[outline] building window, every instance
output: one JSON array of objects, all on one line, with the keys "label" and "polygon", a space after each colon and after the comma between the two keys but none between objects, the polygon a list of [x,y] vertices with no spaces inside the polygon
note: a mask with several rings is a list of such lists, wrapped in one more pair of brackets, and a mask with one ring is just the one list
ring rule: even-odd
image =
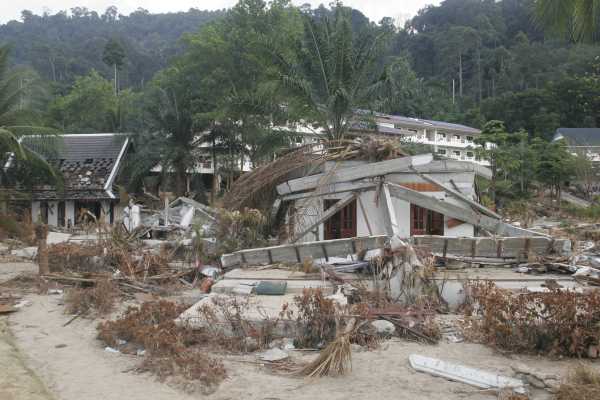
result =
[{"label": "building window", "polygon": [[441,155],[446,155],[446,150],[444,149],[438,149],[437,153]]},{"label": "building window", "polygon": [[460,157],[461,154],[460,151],[454,151],[454,155],[458,157]]},{"label": "building window", "polygon": [[302,144],[303,142],[303,137],[301,136],[295,136],[295,143],[298,144]]},{"label": "building window", "polygon": [[472,158],[474,155],[474,153],[472,152],[468,152],[466,153],[467,157]]},{"label": "building window", "polygon": [[474,139],[473,136],[467,136],[466,138],[468,142],[473,142]]}]

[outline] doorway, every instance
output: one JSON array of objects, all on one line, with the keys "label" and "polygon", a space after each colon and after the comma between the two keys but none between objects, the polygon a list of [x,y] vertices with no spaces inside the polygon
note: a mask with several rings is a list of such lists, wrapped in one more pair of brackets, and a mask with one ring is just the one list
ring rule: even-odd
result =
[{"label": "doorway", "polygon": [[[356,237],[357,233],[356,203],[356,199],[355,199],[327,220],[324,227],[324,239],[327,240]],[[337,199],[328,199],[324,201],[324,211],[334,206],[339,200]]]}]

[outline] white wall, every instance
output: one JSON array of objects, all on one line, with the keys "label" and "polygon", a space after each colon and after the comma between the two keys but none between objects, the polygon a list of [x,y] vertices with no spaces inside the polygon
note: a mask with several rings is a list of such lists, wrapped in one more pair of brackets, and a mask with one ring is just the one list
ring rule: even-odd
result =
[{"label": "white wall", "polygon": [[[360,199],[365,209],[373,235],[387,234],[387,226],[386,219],[387,213],[384,199],[380,198],[378,203],[374,202],[377,196],[374,189],[360,193]],[[296,233],[300,233],[313,224],[323,215],[323,199],[338,199],[345,195],[341,193],[307,200],[297,200],[295,205],[298,209],[298,214],[302,216],[297,219],[295,229]],[[470,198],[474,198],[474,173],[447,173],[429,174],[443,184],[454,187],[450,181],[452,180],[460,192]],[[392,202],[398,225],[400,236],[405,237],[410,237],[410,202],[392,197]],[[444,235],[452,237],[469,236],[474,236],[474,226],[466,223],[451,228],[447,226],[448,217],[445,217],[444,228]],[[415,174],[390,174],[385,178],[389,181],[400,184],[405,183],[427,183],[423,178]],[[357,236],[368,236],[370,233],[358,200],[356,211],[357,219]],[[446,202],[464,207],[465,203],[448,194],[444,191],[439,192],[420,192],[423,194]],[[311,232],[298,241],[303,242],[323,240],[324,234],[324,224],[319,224],[317,236]]]}]

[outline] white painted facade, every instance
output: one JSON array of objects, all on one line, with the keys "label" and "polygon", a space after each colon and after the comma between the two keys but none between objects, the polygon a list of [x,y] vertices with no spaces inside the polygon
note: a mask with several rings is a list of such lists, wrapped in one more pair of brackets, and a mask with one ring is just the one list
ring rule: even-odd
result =
[{"label": "white painted facade", "polygon": [[[387,212],[383,194],[378,197],[375,189],[360,192],[356,207],[356,237],[388,234],[387,229]],[[295,235],[303,232],[318,221],[323,214],[325,200],[331,200],[340,199],[344,193],[294,200],[295,217],[293,225]],[[450,186],[452,180],[461,193],[476,201],[474,182],[475,172],[465,172],[463,173],[435,173],[429,174],[441,183]],[[392,196],[391,198],[400,236],[405,237],[411,237],[411,204],[407,201]],[[444,236],[453,237],[471,237],[475,235],[475,229],[472,224],[464,223],[457,226],[448,227],[449,218],[444,215]],[[399,185],[411,183],[428,183],[416,174],[404,174],[390,174],[385,177],[386,182],[394,183]],[[421,193],[464,208],[466,204],[444,191],[427,191]],[[299,242],[307,242],[323,240],[325,236],[325,223],[321,223],[314,231],[305,235]],[[347,162],[346,166],[354,165],[358,162]],[[288,224],[291,217],[288,212]]]}]

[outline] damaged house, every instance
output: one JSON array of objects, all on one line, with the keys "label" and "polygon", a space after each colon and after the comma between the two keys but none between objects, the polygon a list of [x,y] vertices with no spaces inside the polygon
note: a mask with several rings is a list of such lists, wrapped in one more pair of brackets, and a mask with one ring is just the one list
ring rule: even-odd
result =
[{"label": "damaged house", "polygon": [[59,186],[47,184],[37,184],[32,188],[31,213],[33,222],[41,220],[51,226],[74,226],[86,221],[96,220],[111,224],[120,218],[119,193],[115,185],[125,158],[131,149],[131,142],[127,135],[112,133],[100,133],[96,134],[66,134],[54,138],[26,137],[23,141],[24,145],[44,156],[48,163],[60,173],[62,182]]},{"label": "damaged house", "polygon": [[470,237],[490,233],[518,235],[521,229],[503,223],[496,213],[479,204],[475,176],[491,179],[491,170],[473,162],[450,160],[435,160],[430,153],[376,162],[353,160],[337,162],[329,161],[324,164],[323,172],[290,180],[277,186],[280,202],[288,202],[287,217],[288,234],[291,242],[305,242],[379,235],[406,237],[421,235],[434,235],[450,237]]}]

